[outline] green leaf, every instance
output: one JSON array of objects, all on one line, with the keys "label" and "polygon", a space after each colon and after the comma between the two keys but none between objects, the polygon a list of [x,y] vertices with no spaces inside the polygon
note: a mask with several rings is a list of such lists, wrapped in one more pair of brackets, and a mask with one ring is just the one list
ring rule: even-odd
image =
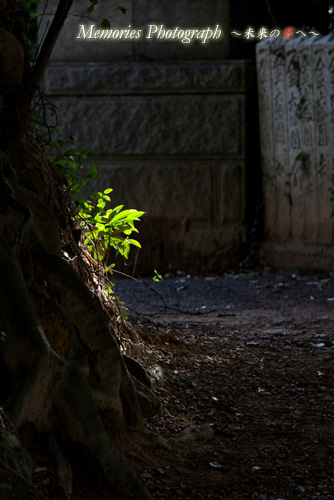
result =
[{"label": "green leaf", "polygon": [[300,152],[295,158],[294,162],[296,162],[302,160],[304,155],[304,152]]},{"label": "green leaf", "polygon": [[128,259],[129,254],[130,250],[130,244],[126,241],[124,241],[124,247],[123,254],[126,259]]},{"label": "green leaf", "polygon": [[32,113],[32,119],[34,123],[40,123],[40,116],[38,111],[37,110],[33,110]]},{"label": "green leaf", "polygon": [[118,6],[118,8],[117,6],[115,10],[117,10],[115,11],[119,10],[125,15],[128,9],[124,7],[120,6]]},{"label": "green leaf", "polygon": [[90,174],[92,179],[96,179],[98,176],[98,172],[97,168],[93,165],[91,165],[89,170],[89,174]]},{"label": "green leaf", "polygon": [[114,220],[114,216],[116,215],[122,210],[123,206],[124,205],[120,205],[114,208],[115,209],[110,209],[106,211],[106,215],[108,218],[108,219],[110,222]]},{"label": "green leaf", "polygon": [[111,25],[108,19],[103,19],[101,23],[101,28],[104,29],[110,29],[111,27]]},{"label": "green leaf", "polygon": [[121,212],[120,212],[114,217],[114,221],[120,221],[123,219],[130,219],[128,220],[138,219],[140,212],[135,211],[132,209],[128,210],[125,210]]},{"label": "green leaf", "polygon": [[76,149],[74,148],[72,148],[67,150],[62,154],[65,156],[72,156],[76,155]]},{"label": "green leaf", "polygon": [[154,280],[152,281],[159,282],[162,278],[162,276],[158,273],[156,269],[155,268],[154,273],[155,273],[152,279]]},{"label": "green leaf", "polygon": [[99,197],[100,197],[98,193],[92,193],[90,196],[90,198],[94,200],[99,199]]},{"label": "green leaf", "polygon": [[139,248],[141,248],[141,244],[136,240],[132,239],[127,240],[129,241],[129,243]]},{"label": "green leaf", "polygon": [[94,10],[94,5],[92,5],[87,9],[87,13],[92,13]]},{"label": "green leaf", "polygon": [[76,200],[78,204],[84,208],[88,207],[87,206],[87,199],[85,198],[77,198]]}]

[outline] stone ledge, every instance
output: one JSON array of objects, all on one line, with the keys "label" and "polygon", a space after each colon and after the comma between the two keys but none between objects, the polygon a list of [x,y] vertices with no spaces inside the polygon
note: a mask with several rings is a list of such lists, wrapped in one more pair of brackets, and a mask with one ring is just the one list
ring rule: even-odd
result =
[{"label": "stone ledge", "polygon": [[53,98],[53,102],[58,108],[59,124],[59,137],[66,138],[75,133],[76,147],[82,148],[89,146],[94,155],[220,155],[231,158],[245,158],[244,109],[244,95],[227,96],[223,95],[159,95],[153,96],[90,96],[79,99],[73,96]]},{"label": "stone ledge", "polygon": [[216,61],[212,63],[205,61],[193,62],[189,61],[181,64],[168,62],[162,63],[151,62],[147,63],[135,62],[127,63],[123,62],[113,63],[68,63],[54,62],[50,63],[45,73],[44,82],[48,95],[100,95],[154,93],[164,94],[187,93],[242,93],[248,91],[255,83],[255,64],[250,61]]}]

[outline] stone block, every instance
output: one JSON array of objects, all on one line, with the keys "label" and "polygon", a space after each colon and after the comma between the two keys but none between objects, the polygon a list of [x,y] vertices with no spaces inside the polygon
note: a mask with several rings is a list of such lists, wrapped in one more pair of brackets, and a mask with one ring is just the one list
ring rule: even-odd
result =
[{"label": "stone block", "polygon": [[123,204],[128,208],[134,208],[146,211],[147,217],[156,218],[166,218],[184,220],[197,219],[210,220],[212,215],[212,201],[211,197],[212,185],[211,165],[206,162],[179,160],[122,160],[92,158],[92,162],[99,169],[99,175],[94,184],[94,189],[99,190],[110,186],[114,191],[111,196],[113,205]]},{"label": "stone block", "polygon": [[334,77],[332,78],[334,63],[334,34],[326,37],[316,37],[286,41],[276,41],[270,40],[257,44],[257,60],[261,141],[266,234],[270,241],[283,241],[328,244],[333,244],[333,219],[331,215],[333,207],[329,190],[333,169],[334,138],[333,129],[334,93],[333,89]]},{"label": "stone block", "polygon": [[219,167],[217,174],[218,174],[219,182],[217,190],[218,200],[218,219],[221,225],[233,222],[242,225],[244,221],[245,201],[245,165],[240,163],[236,164],[225,164]]},{"label": "stone block", "polygon": [[[223,260],[236,254],[239,250],[243,231],[233,229],[225,228],[225,230],[195,231],[189,231],[185,240],[185,251],[189,258],[194,262],[196,262],[196,252],[197,254],[197,262],[203,261],[215,263],[217,266],[219,259],[222,266]],[[205,255],[205,259],[201,257]]]},{"label": "stone block", "polygon": [[83,63],[71,63],[53,62],[49,64],[44,77],[44,85],[49,95],[113,95],[129,93],[140,94],[211,93],[228,94],[245,93],[251,89],[255,81],[255,71],[252,63],[248,61],[222,61],[213,63],[209,61],[165,62],[122,62],[111,63],[95,62]]},{"label": "stone block", "polygon": [[94,165],[98,168],[99,174],[97,180],[91,183],[91,190],[102,190],[110,187],[114,189],[112,196],[112,205],[124,204],[129,208],[135,208],[146,211],[149,217],[168,217],[185,221],[189,228],[200,229],[206,228],[214,227],[220,228],[225,224],[242,224],[244,217],[244,175],[245,167],[244,162],[228,163],[218,160],[161,159],[157,160],[151,159],[120,159],[92,157],[89,163]]},{"label": "stone block", "polygon": [[245,157],[243,119],[244,95],[176,95],[144,96],[117,96],[103,97],[85,96],[80,99],[73,97],[65,97],[52,99],[58,109],[60,137],[66,138],[71,135],[75,136],[77,147],[90,147],[93,154],[104,155],[212,155],[222,155],[238,158]]}]

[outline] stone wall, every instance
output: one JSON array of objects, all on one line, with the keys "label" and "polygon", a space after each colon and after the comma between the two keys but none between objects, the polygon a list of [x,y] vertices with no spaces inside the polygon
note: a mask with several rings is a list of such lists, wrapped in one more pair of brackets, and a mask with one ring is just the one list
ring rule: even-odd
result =
[{"label": "stone wall", "polygon": [[[137,272],[152,273],[153,268],[189,271],[206,267],[221,266],[238,253],[245,240],[246,169],[254,136],[254,127],[246,125],[246,111],[255,104],[255,69],[251,62],[226,60],[228,53],[228,2],[212,1],[209,8],[200,1],[159,2],[154,6],[146,0],[121,3],[130,9],[126,15],[117,18],[116,26],[146,27],[151,23],[175,26],[197,28],[220,25],[224,33],[221,40],[213,40],[207,44],[139,40],[112,42],[104,40],[80,40],[75,38],[83,21],[76,17],[70,17],[54,52],[45,77],[47,95],[58,107],[60,137],[75,136],[77,147],[90,147],[92,154],[90,160],[99,170],[98,184],[93,188],[114,187],[112,202],[115,206],[119,204],[147,212],[138,227],[143,248],[137,262]],[[107,17],[105,13],[94,13],[94,18]]]},{"label": "stone wall", "polygon": [[266,241],[263,247],[266,259],[271,264],[288,266],[301,265],[314,260],[314,266],[333,267],[334,260],[333,235],[333,204],[331,200],[330,183],[333,173],[334,126],[333,122],[334,104],[334,38],[332,34],[325,37],[316,37],[286,41],[268,40],[257,45],[257,64],[261,146],[265,216],[265,231]]}]

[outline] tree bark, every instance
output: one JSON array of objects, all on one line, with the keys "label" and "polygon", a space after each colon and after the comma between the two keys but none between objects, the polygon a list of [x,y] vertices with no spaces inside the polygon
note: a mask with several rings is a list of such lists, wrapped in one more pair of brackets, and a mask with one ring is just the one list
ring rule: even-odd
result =
[{"label": "tree bark", "polygon": [[40,83],[55,44],[74,0],[59,0],[57,10],[40,51],[35,65],[28,83],[29,87],[33,90],[38,87]]},{"label": "tree bark", "polygon": [[[121,454],[130,444],[129,431],[144,433],[144,424],[135,384],[126,367],[112,329],[107,324],[96,297],[72,267],[62,256],[62,243],[71,241],[71,201],[58,183],[44,152],[36,142],[31,124],[31,90],[38,82],[51,50],[53,41],[60,29],[72,1],[60,1],[50,37],[41,52],[34,71],[30,72],[28,48],[26,37],[26,18],[24,12],[19,11],[15,1],[0,1],[0,302],[0,372],[2,382],[0,388],[0,405],[12,423],[23,447],[29,451],[42,443],[45,452],[54,462],[65,496],[69,499],[72,489],[73,474],[89,468],[94,462],[96,474],[103,474],[112,491],[129,498],[148,500],[152,498]],[[8,53],[22,55],[21,59],[8,57]],[[151,401],[157,406],[157,402],[152,395]]]}]

